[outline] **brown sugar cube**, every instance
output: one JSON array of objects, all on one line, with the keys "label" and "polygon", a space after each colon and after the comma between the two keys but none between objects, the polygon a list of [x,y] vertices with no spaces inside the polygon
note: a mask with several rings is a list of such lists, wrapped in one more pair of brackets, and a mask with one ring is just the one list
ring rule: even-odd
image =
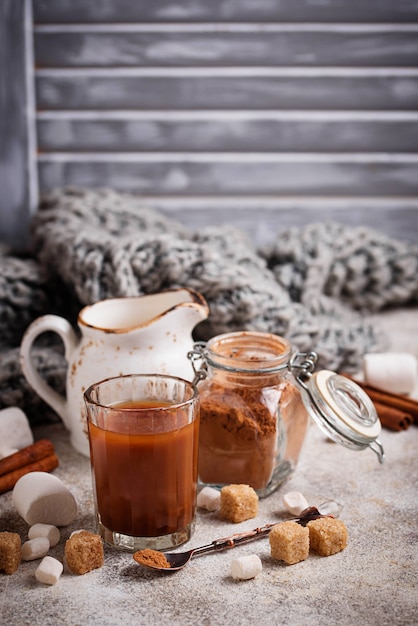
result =
[{"label": "brown sugar cube", "polygon": [[288,521],[275,525],[269,533],[269,539],[272,558],[283,561],[289,565],[295,564],[306,559],[309,554],[309,530],[294,521]]},{"label": "brown sugar cube", "polygon": [[348,538],[348,532],[345,524],[341,520],[329,517],[324,517],[308,522],[307,526],[309,533],[310,541],[310,545],[312,549],[322,556],[329,556],[337,553],[341,551],[347,546]]},{"label": "brown sugar cube", "polygon": [[21,560],[21,540],[19,534],[12,532],[4,531],[0,533],[0,571],[3,571],[7,574],[13,574],[19,567]]},{"label": "brown sugar cube", "polygon": [[244,484],[232,484],[222,488],[220,494],[220,517],[231,522],[238,523],[256,517],[258,513],[258,495],[252,487]]},{"label": "brown sugar cube", "polygon": [[68,566],[71,571],[76,574],[84,574],[94,569],[102,567],[104,563],[104,555],[103,542],[100,536],[86,531],[81,531],[72,534],[65,544],[65,555]]}]

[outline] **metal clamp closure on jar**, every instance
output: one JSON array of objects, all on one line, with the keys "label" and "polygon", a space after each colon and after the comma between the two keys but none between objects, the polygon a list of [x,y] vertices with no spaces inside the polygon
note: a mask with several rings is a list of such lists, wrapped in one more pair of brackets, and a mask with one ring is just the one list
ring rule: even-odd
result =
[{"label": "metal clamp closure on jar", "polygon": [[[336,442],[348,448],[355,450],[361,450],[368,447],[375,452],[381,464],[384,460],[384,449],[378,438],[381,431],[381,424],[373,404],[369,397],[356,383],[345,377],[329,370],[320,370],[316,373],[315,368],[318,358],[316,352],[294,352],[288,362],[277,367],[263,370],[264,373],[274,373],[288,369],[292,374],[297,386],[300,390],[303,402],[309,414],[326,435]],[[206,343],[200,341],[194,345],[194,349],[188,353],[195,374],[194,383],[196,385],[207,377],[207,365],[211,364],[210,355],[206,348]],[[225,364],[221,365],[217,362],[217,367],[227,371],[231,369]],[[249,371],[241,368],[242,372]]]}]

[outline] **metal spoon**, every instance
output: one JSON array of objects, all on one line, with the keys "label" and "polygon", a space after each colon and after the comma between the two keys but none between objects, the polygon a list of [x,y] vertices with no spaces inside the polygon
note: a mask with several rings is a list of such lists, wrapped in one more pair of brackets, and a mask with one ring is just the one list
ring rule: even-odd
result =
[{"label": "metal spoon", "polygon": [[[180,570],[195,556],[210,552],[214,552],[232,548],[243,543],[268,535],[272,527],[279,522],[275,522],[254,529],[246,532],[238,533],[228,537],[215,540],[209,544],[186,551],[182,552],[161,552],[153,550],[144,550],[136,552],[133,557],[136,562],[148,568],[159,571],[166,572],[171,572]],[[310,507],[302,512],[299,518],[293,518],[293,520],[303,525],[312,520],[324,517],[316,507]],[[165,567],[157,565],[152,558],[146,558],[146,555],[166,558],[168,564]]]}]

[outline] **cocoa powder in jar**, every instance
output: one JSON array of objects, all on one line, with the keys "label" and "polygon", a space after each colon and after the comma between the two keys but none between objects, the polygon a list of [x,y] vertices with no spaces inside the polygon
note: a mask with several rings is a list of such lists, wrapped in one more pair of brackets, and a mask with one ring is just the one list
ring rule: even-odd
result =
[{"label": "cocoa powder in jar", "polygon": [[221,344],[221,358],[229,357],[238,369],[232,372],[210,367],[208,379],[199,387],[201,406],[199,449],[199,480],[203,483],[215,485],[236,484],[247,484],[257,490],[265,490],[280,463],[290,467],[288,473],[295,467],[304,440],[308,421],[308,417],[298,390],[284,372],[264,373],[258,369],[263,365],[263,346],[248,347],[255,335],[255,344],[260,335],[278,348],[273,340],[279,339],[274,336],[257,333],[232,333],[224,337],[233,337],[239,344],[241,336],[245,336],[245,349],[236,346],[228,353]]}]

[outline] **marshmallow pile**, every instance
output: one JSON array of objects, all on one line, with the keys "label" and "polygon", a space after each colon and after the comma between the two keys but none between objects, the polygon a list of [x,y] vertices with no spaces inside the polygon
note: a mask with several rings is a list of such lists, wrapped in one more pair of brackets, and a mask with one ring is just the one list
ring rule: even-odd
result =
[{"label": "marshmallow pile", "polygon": [[65,526],[73,522],[77,514],[77,504],[73,495],[57,476],[44,472],[38,472],[34,471],[23,476],[17,481],[12,494],[12,501],[17,511],[30,526],[38,523],[51,524],[57,526]]},{"label": "marshmallow pile", "polygon": [[201,508],[211,512],[217,511],[220,507],[221,493],[216,489],[208,486],[204,486],[198,494],[196,503],[198,508]]},{"label": "marshmallow pile", "polygon": [[299,492],[293,491],[295,492],[289,492],[283,495],[283,503],[290,514],[295,516],[299,516],[309,505],[304,495]]},{"label": "marshmallow pile", "polygon": [[17,512],[29,524],[28,539],[20,546],[20,559],[24,561],[31,561],[42,559],[35,572],[35,576],[38,581],[45,584],[52,585],[57,583],[63,571],[63,564],[52,556],[48,556],[49,549],[59,543],[61,536],[58,526],[65,526],[74,521],[77,513],[77,504],[75,498],[59,478],[46,472],[30,472],[22,477],[17,481],[12,494],[12,500]]},{"label": "marshmallow pile", "polygon": [[34,440],[33,434],[27,417],[21,409],[13,406],[0,410],[0,459],[11,455],[23,448],[33,444]]},{"label": "marshmallow pile", "polygon": [[[12,500],[17,512],[29,524],[28,539],[20,546],[20,558],[16,561],[31,561],[42,559],[35,572],[36,579],[42,583],[52,585],[57,583],[63,570],[63,564],[55,558],[47,555],[48,551],[60,541],[61,535],[58,527],[68,525],[75,519],[77,512],[77,504],[75,498],[58,477],[47,472],[35,471],[22,476],[16,483],[13,489]],[[18,407],[13,406],[0,410],[0,459],[5,458],[34,443],[34,439],[30,424],[24,412]]]},{"label": "marshmallow pile", "polygon": [[413,392],[417,384],[418,379],[417,360],[414,355],[408,353],[386,352],[384,353],[373,353],[365,354],[363,360],[363,369],[365,382],[371,386],[379,388],[388,392],[399,394],[409,394]]},{"label": "marshmallow pile", "polygon": [[255,554],[251,554],[233,560],[231,564],[230,570],[232,578],[236,580],[247,580],[255,578],[262,570],[262,563],[259,557]]},{"label": "marshmallow pile", "polygon": [[63,571],[63,564],[56,559],[50,556],[45,556],[38,567],[35,572],[35,576],[38,581],[44,584],[53,585],[57,583]]},{"label": "marshmallow pile", "polygon": [[29,528],[28,535],[28,540],[21,546],[21,556],[22,560],[27,561],[42,559],[35,572],[35,576],[38,581],[42,583],[52,585],[57,583],[63,571],[63,566],[61,562],[50,556],[46,556],[50,548],[56,545],[60,539],[60,531],[56,526],[49,524],[37,523]]}]

